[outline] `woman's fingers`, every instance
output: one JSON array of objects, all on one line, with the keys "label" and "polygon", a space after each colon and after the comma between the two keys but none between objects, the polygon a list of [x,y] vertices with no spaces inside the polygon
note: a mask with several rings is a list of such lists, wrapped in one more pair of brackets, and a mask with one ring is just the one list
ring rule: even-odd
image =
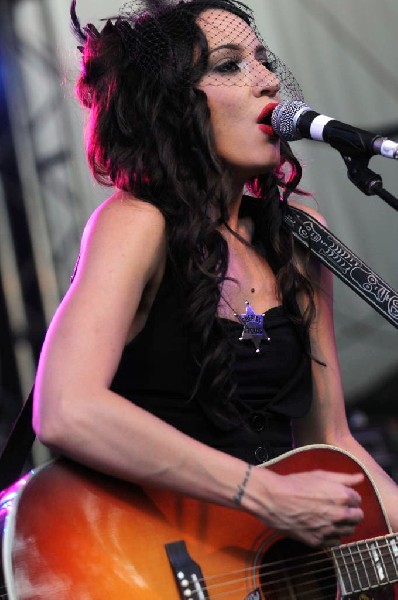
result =
[{"label": "woman's fingers", "polygon": [[273,489],[273,493],[269,499],[267,521],[271,526],[284,532],[288,535],[306,543],[312,546],[333,545],[343,537],[353,534],[357,525],[363,520],[364,514],[361,508],[361,496],[352,486],[359,484],[363,479],[362,473],[346,474],[317,470],[317,471],[298,473],[290,475],[279,476]]}]

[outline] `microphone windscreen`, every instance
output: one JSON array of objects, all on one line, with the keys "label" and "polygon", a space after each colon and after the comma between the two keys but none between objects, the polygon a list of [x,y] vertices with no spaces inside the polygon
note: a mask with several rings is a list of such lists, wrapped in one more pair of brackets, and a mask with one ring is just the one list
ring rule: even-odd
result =
[{"label": "microphone windscreen", "polygon": [[282,102],[276,106],[271,115],[271,124],[275,133],[284,140],[288,142],[297,140],[302,138],[302,137],[296,127],[297,119],[302,113],[312,109],[304,102],[297,100],[289,101]]}]

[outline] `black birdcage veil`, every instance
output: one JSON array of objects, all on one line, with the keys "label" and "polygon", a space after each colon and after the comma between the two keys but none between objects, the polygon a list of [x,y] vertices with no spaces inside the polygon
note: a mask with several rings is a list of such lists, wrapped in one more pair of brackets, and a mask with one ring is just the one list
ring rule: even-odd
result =
[{"label": "black birdcage veil", "polygon": [[[289,69],[268,47],[261,38],[255,23],[252,11],[242,3],[236,0],[131,0],[122,5],[117,16],[112,20],[121,37],[130,57],[132,64],[149,78],[163,76],[165,71],[171,67],[180,70],[178,80],[180,85],[191,86],[198,82],[195,78],[195,73],[205,74],[207,83],[215,85],[275,85],[276,79],[280,88],[279,97],[284,100],[304,99],[300,87]],[[191,54],[187,52],[187,40],[191,40]],[[190,68],[195,61],[200,66],[199,70]],[[213,52],[218,47],[224,48]]]}]

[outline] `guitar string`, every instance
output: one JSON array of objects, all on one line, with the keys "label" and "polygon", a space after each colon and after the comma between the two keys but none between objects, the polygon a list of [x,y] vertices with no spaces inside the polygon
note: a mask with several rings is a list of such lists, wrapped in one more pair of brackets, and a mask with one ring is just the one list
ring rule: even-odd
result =
[{"label": "guitar string", "polygon": [[[328,577],[319,577],[319,572],[316,571],[309,574],[301,574],[300,577],[305,577],[305,581],[299,581],[297,578],[289,577],[289,589],[293,586],[295,590],[300,591],[299,597],[304,600],[309,591],[301,588],[308,588],[313,582],[324,592],[331,589],[335,590],[337,587],[336,577],[330,573],[330,568]],[[247,590],[247,577],[242,579],[211,586],[202,587],[200,591],[205,591],[209,592],[209,597],[214,600],[224,597],[232,591],[235,593],[242,589]],[[269,589],[273,593],[279,593],[287,590],[286,586],[287,578],[267,582],[263,582],[263,585],[268,583]],[[317,577],[312,579],[307,577],[316,573]],[[236,588],[238,584],[242,584],[240,588]],[[309,593],[314,593],[312,588]],[[323,594],[320,598],[324,600]],[[232,584],[234,586],[231,591]]]},{"label": "guitar string", "polygon": [[[318,580],[314,580],[317,585],[316,593],[321,595],[314,595],[314,589],[300,590],[300,585],[294,592],[295,594],[293,598],[291,586],[287,587],[286,586],[277,588],[271,587],[265,590],[266,594],[272,593],[273,596],[280,597],[286,597],[277,595],[284,594],[287,590],[289,593],[289,598],[301,600],[306,600],[307,597],[311,600],[326,600],[332,597],[333,593],[333,600],[335,600],[337,588],[337,582],[334,580],[332,584],[326,585],[318,586]],[[224,598],[230,598],[232,593],[237,594],[247,595],[248,589],[245,581],[245,584],[238,588],[229,589],[221,593],[210,595],[211,600],[221,600]],[[201,597],[206,588],[205,588],[199,592],[193,592],[193,598]],[[308,582],[302,585],[310,586],[312,582]]]},{"label": "guitar string", "polygon": [[[270,572],[269,567],[274,569],[279,566],[290,570],[302,567],[302,557],[291,557],[271,562],[266,565],[267,572],[274,574],[278,572],[278,569]],[[306,561],[306,565],[311,567],[313,566],[320,565],[322,562],[329,563],[333,560],[331,557],[325,556],[328,551],[330,552],[332,548],[329,548],[304,555],[305,559],[316,559],[311,562]],[[351,552],[350,557],[350,563],[355,566],[364,564],[363,550],[359,548]],[[246,569],[239,569],[234,571],[208,576],[207,581],[217,578],[235,575],[246,572]],[[353,542],[343,546],[350,548],[365,543],[363,540],[359,542]],[[397,576],[398,578],[398,567],[390,553],[388,558],[389,558],[394,567]],[[390,549],[389,544],[385,543],[385,544],[377,546],[379,550]],[[373,538],[365,541],[367,544],[385,538]],[[374,559],[370,555],[369,549],[365,548],[369,554],[369,560],[374,563]],[[396,537],[396,534],[392,534],[391,538]],[[340,546],[337,546],[333,548],[340,548]],[[295,566],[295,562],[298,564]]]},{"label": "guitar string", "polygon": [[[327,569],[317,569],[311,572],[299,573],[299,577],[306,577],[313,574],[317,576],[314,581],[318,584],[323,584],[331,578],[330,571],[332,563],[328,562]],[[245,576],[241,578],[217,584],[206,585],[204,589],[211,590],[222,587],[229,586],[233,583],[247,582],[247,570]],[[380,582],[376,574],[377,581],[372,583],[367,576],[367,589],[377,584],[379,586],[396,583],[397,581],[389,580],[384,583]],[[265,574],[270,577],[270,571],[265,567],[262,572],[261,568],[258,569],[258,578]],[[282,579],[276,579],[271,582],[274,586],[281,583],[285,585],[286,577]],[[320,574],[326,570],[330,573],[327,577],[320,577]],[[290,572],[291,578],[296,578],[298,585],[303,585],[298,582],[298,577]],[[360,582],[357,571],[351,570],[351,574],[355,574],[359,582]],[[276,570],[271,574],[278,574],[282,572],[282,570],[278,571]],[[334,583],[332,584],[336,587],[335,575],[333,575]],[[216,597],[212,592],[212,599]],[[353,591],[359,591],[355,587]],[[225,595],[225,591],[222,594],[217,596]],[[251,570],[256,571],[255,567]],[[283,571],[286,572],[287,568]],[[327,589],[324,586],[323,589]]]},{"label": "guitar string", "polygon": [[[329,565],[333,564],[333,558],[325,556],[326,550],[316,553],[305,555],[305,558],[323,556],[317,560],[313,560],[312,562],[304,561],[296,557],[273,562],[264,565],[260,567],[252,567],[253,571],[257,568],[259,575],[263,575],[262,568],[267,575],[276,575],[287,570],[290,572],[294,572],[294,570],[302,569],[303,565],[307,567],[316,568],[318,572],[322,565]],[[247,573],[247,569],[240,569],[238,570],[212,575],[206,577],[206,584],[214,580],[221,579],[232,576],[237,577]],[[205,583],[204,578],[203,580],[199,580],[201,583]],[[276,568],[278,565],[282,565],[280,569]]]},{"label": "guitar string", "polygon": [[[264,575],[271,576],[277,576],[282,573],[284,573],[288,570],[291,574],[296,570],[302,569],[303,563],[297,562],[297,566],[291,567],[287,566],[286,561],[278,561],[283,565],[281,569],[276,569],[270,570],[268,566],[273,566],[277,563],[270,563],[267,565],[263,565],[260,567],[253,567],[250,569],[241,569],[234,572],[221,574],[208,577],[199,581],[209,587],[215,588],[218,585],[223,585],[225,584],[209,583],[210,581],[217,579],[221,580],[233,576],[237,578],[233,581],[240,581],[247,578],[247,574],[251,571],[256,572],[260,577]],[[316,568],[312,572],[321,572],[330,566],[331,560],[323,559],[318,561],[314,561],[311,563],[306,563],[306,567],[309,565]],[[319,568],[325,565],[325,569]]]},{"label": "guitar string", "polygon": [[[316,578],[312,581],[307,579],[304,583],[293,582],[295,591],[298,594],[293,597],[296,599],[304,600],[310,595],[311,600],[325,600],[325,593],[333,593],[333,600],[335,599],[335,594],[338,588],[337,580],[335,576],[331,574],[327,577],[322,579]],[[227,597],[232,593],[247,593],[247,582],[245,578],[239,581],[243,585],[239,588],[235,587],[231,590],[229,584],[224,584],[224,587],[228,585],[228,589],[222,592],[216,593],[211,592],[211,600],[218,600]],[[283,580],[269,582],[272,586],[265,590],[266,593],[278,594],[283,593],[289,590],[289,596],[291,599],[291,579],[289,582],[289,588],[286,587],[286,578]],[[373,584],[365,589],[353,589],[351,593],[356,593],[370,589],[378,589],[383,587],[387,587],[390,583],[381,583],[379,581],[377,585]],[[321,594],[320,596],[314,596],[314,589],[309,589],[305,591],[301,589],[303,586],[308,587],[313,583],[316,583],[317,589]],[[202,588],[199,592],[194,591],[194,597],[198,597],[204,591],[211,591],[215,586]],[[276,588],[275,584],[283,583],[283,587]],[[333,576],[333,582],[325,583],[330,581]]]},{"label": "guitar string", "polygon": [[[207,585],[204,588],[209,590],[239,582],[247,580],[247,570],[241,569],[234,572],[211,576],[206,578]],[[290,558],[292,559],[278,561],[257,569],[259,578],[264,574],[268,576],[273,575],[277,575],[282,572],[290,571],[301,568],[302,564],[298,558]],[[322,580],[319,578],[319,574],[326,569],[319,569],[319,565],[323,563],[327,563],[327,570],[329,571],[333,564],[332,559],[325,557],[321,560],[304,563],[306,567],[311,566],[318,566],[316,570],[311,572],[301,573],[300,577],[307,576],[313,573],[318,575],[316,581],[318,584],[330,579],[330,575]],[[215,579],[219,579],[227,577],[231,575],[237,575],[240,573],[245,574],[245,578],[232,580],[222,583],[208,585],[208,582]],[[357,551],[351,552],[350,559],[356,555],[360,557],[361,561],[351,561],[354,565],[365,565],[360,550]],[[350,578],[350,573],[359,580],[358,569],[351,569],[345,564]],[[283,569],[270,571],[269,566],[275,567],[278,564],[283,564]],[[325,553],[323,550],[322,552],[314,553],[310,555],[306,555],[306,558],[319,556]],[[284,579],[277,579],[272,582],[274,584],[284,583]],[[388,544],[378,545],[378,549],[389,548]],[[298,566],[290,567],[286,563],[294,563],[296,561]],[[397,568],[391,555],[390,556],[391,563],[394,565],[395,572]],[[385,585],[395,583],[398,579],[394,581],[392,580],[387,581]],[[371,583],[368,577],[367,578],[370,587]],[[359,543],[352,543],[353,547]],[[256,571],[256,566],[251,569]],[[375,538],[375,540],[380,539],[384,538]],[[333,586],[336,587],[335,581]],[[203,579],[202,583],[206,583]],[[226,595],[223,591],[222,595]],[[215,596],[212,593],[212,598]],[[372,561],[371,557],[368,558]]]},{"label": "guitar string", "polygon": [[[355,567],[362,565],[367,561],[372,563],[375,568],[376,561],[373,557],[373,550],[368,549],[371,543],[384,539],[397,539],[398,535],[394,533],[389,535],[356,542],[352,542],[342,547],[350,549],[356,546],[357,550],[352,551],[349,556],[350,563]],[[379,555],[380,553],[380,563],[386,568],[387,559],[393,565],[396,579],[395,580],[391,579],[390,583],[394,583],[398,582],[398,555],[393,556],[390,544],[388,542],[381,544],[377,544],[376,550]],[[364,560],[363,554],[364,550],[369,556]],[[388,550],[387,554],[383,556],[384,549]],[[343,559],[348,557],[343,555]],[[338,546],[334,548],[342,548]],[[361,545],[365,547],[360,548]]]},{"label": "guitar string", "polygon": [[[287,568],[291,570],[295,568],[299,568],[302,566],[301,557],[291,557],[271,562],[266,565],[267,572],[274,574],[279,572]],[[331,559],[325,556],[326,550],[318,551],[305,555],[305,558],[317,558],[322,556],[322,558],[308,563],[310,566],[322,564],[322,562],[329,563]],[[213,575],[206,578],[207,580],[234,575],[239,575],[247,572],[247,569],[243,568],[244,569],[238,569],[234,571]],[[281,569],[275,568],[279,566],[283,567]],[[270,567],[275,570],[270,571],[269,568]],[[293,564],[297,562],[297,566]]]},{"label": "guitar string", "polygon": [[[312,594],[314,590],[305,590],[300,588],[308,588],[313,582],[317,584],[317,587],[321,589],[322,593],[331,589],[336,590],[337,584],[335,575],[328,570],[330,574],[326,577],[319,578],[319,570],[309,574],[305,573],[300,574],[301,578],[305,577],[305,580],[300,582],[296,576],[295,578],[289,577],[289,590],[292,586],[299,594],[299,598],[304,600],[308,593]],[[242,590],[247,590],[247,578],[243,578],[237,580],[225,582],[226,583],[210,586],[201,587],[201,592],[211,592],[209,597],[213,600],[224,597],[232,592],[236,593]],[[275,581],[263,582],[263,585],[268,583],[269,589],[273,594],[285,591],[287,588],[286,583],[287,579],[285,576],[284,580],[280,579]],[[314,574],[318,576],[312,580],[308,579],[308,575]],[[241,588],[236,588],[237,584],[241,584]],[[214,592],[215,588],[219,588],[218,592]],[[226,591],[219,591],[224,587]],[[323,594],[320,598],[325,600]],[[310,599],[314,600],[313,595]]]},{"label": "guitar string", "polygon": [[[335,576],[331,574],[327,577],[319,578],[319,572],[315,572],[317,576],[312,581],[307,578],[305,582],[293,581],[294,584],[297,589],[304,586],[308,587],[311,583],[315,583],[318,589],[322,590],[322,596],[319,596],[319,600],[325,600],[324,592],[333,590],[334,593],[337,588],[337,581]],[[213,600],[221,598],[231,593],[231,581],[217,586],[210,586],[202,588],[203,591],[211,592],[211,599]],[[278,580],[269,582],[272,586],[270,589],[273,594],[286,591],[286,578],[283,580]],[[377,587],[377,588],[384,587],[391,584],[391,582],[382,583],[378,580],[377,584],[369,584],[361,589],[353,587],[352,593],[355,593]],[[311,600],[318,600],[312,595],[314,590],[312,589],[307,592],[302,590],[297,598],[305,600],[307,593],[311,593]],[[217,593],[213,593],[214,587],[228,587],[227,591],[221,591]],[[247,589],[247,581],[245,577],[244,579],[234,582],[244,584],[242,591]],[[239,592],[240,590],[234,587],[233,592]],[[329,583],[331,578],[333,576],[333,582]],[[275,588],[276,584],[280,587]]]}]

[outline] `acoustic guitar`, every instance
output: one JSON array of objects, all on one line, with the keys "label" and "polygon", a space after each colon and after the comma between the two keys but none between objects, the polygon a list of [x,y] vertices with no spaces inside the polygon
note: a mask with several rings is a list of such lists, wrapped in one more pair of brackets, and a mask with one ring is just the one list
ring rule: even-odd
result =
[{"label": "acoustic guitar", "polygon": [[[341,545],[328,549],[314,549],[287,538],[246,513],[164,491],[132,485],[95,472],[61,458],[31,472],[1,494],[0,501],[3,581],[0,590],[0,598],[12,600],[174,600],[190,598],[196,600],[273,600],[398,599],[398,535],[391,531],[377,491],[368,475],[357,488],[363,499],[365,519],[355,530],[355,535],[341,540]],[[282,474],[318,469],[355,473],[365,470],[353,457],[333,447],[318,445],[295,450],[261,466]]]}]

